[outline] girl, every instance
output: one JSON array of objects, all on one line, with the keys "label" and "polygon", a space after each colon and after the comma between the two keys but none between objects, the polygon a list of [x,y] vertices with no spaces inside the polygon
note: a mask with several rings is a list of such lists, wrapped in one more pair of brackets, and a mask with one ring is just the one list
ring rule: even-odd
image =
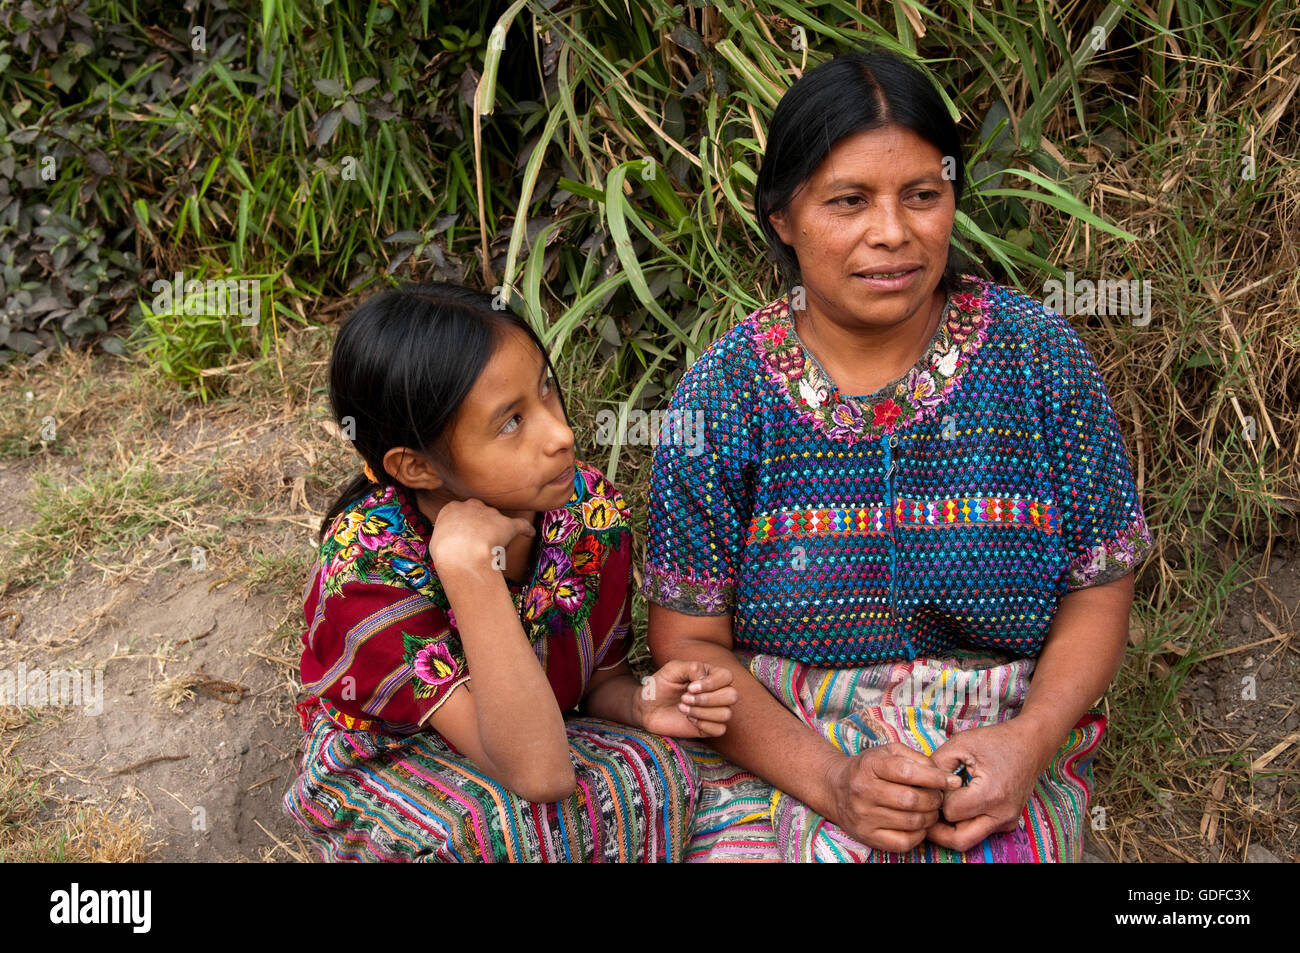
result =
[{"label": "girl", "polygon": [[697,792],[697,771],[678,744],[660,735],[695,738],[721,736],[735,696],[726,668],[671,660],[641,685],[627,664],[632,586],[629,514],[621,495],[596,469],[574,458],[574,437],[544,349],[529,325],[485,294],[443,283],[385,292],[361,305],[341,326],[330,365],[330,399],[339,423],[365,462],[364,475],[349,483],[323,520],[319,557],[306,592],[302,680],[311,697],[299,706],[306,735],[298,776],[284,798],[285,807],[329,860],[679,860],[688,835]]}]

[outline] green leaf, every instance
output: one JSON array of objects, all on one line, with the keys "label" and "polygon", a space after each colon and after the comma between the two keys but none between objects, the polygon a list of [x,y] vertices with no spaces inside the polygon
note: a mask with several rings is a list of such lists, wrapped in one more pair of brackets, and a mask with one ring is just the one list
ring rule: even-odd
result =
[{"label": "green leaf", "polygon": [[325,95],[335,99],[340,99],[344,97],[345,93],[345,89],[342,83],[335,79],[329,78],[312,79],[312,85],[319,91]]}]

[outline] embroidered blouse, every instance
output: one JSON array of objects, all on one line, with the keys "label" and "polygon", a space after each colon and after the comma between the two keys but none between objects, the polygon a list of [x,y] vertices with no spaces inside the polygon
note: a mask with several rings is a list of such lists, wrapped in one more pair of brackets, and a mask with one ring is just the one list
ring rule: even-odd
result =
[{"label": "embroidered blouse", "polygon": [[[470,676],[451,607],[428,556],[432,527],[407,493],[389,484],[343,510],[323,540],[304,598],[305,631],[301,670],[303,684],[335,722],[345,729],[411,734]],[[542,513],[531,578],[525,585],[507,582],[523,627],[563,711],[575,708],[593,671],[618,666],[628,656],[632,588],[630,515],[620,492],[595,469],[579,461],[575,467],[574,491],[565,507]]]},{"label": "embroidered blouse", "polygon": [[868,396],[845,395],[798,338],[785,297],[759,309],[712,344],[682,378],[666,416],[702,429],[688,440],[665,433],[655,451],[643,592],[650,601],[689,615],[733,614],[734,647],[828,666],[906,659],[955,647],[988,648],[1026,657],[1039,653],[1062,594],[1119,578],[1138,565],[1153,547],[1112,405],[1092,356],[1068,322],[1025,294],[969,275],[945,304],[944,315],[927,350],[907,374]]}]

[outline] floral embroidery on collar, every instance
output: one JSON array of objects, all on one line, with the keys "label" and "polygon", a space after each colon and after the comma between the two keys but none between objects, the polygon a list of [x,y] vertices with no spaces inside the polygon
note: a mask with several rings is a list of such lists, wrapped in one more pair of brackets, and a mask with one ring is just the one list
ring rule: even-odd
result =
[{"label": "floral embroidery on collar", "polygon": [[864,399],[843,394],[814,356],[804,350],[794,331],[788,300],[782,297],[754,314],[751,338],[770,378],[799,412],[800,418],[833,439],[854,443],[904,428],[921,419],[933,415],[967,371],[973,355],[984,340],[988,324],[983,281],[973,275],[963,275],[963,290],[951,294],[945,304],[945,316],[927,351],[903,378]]},{"label": "floral embroidery on collar", "polygon": [[[430,640],[404,634],[406,659],[414,668],[417,698],[431,694],[432,688],[467,670],[449,602],[431,564],[424,536],[430,531],[426,518],[394,485],[387,485],[349,507],[337,518],[320,546],[323,594],[341,594],[344,582],[377,576],[385,583],[417,590],[446,612],[452,627]],[[610,549],[619,546],[622,534],[630,532],[630,513],[620,492],[594,469],[579,461],[575,467],[573,492],[565,507],[543,513],[539,537],[537,561],[529,585],[509,587],[530,643],[534,645],[567,626],[576,627],[585,622],[597,600],[601,568]]]}]

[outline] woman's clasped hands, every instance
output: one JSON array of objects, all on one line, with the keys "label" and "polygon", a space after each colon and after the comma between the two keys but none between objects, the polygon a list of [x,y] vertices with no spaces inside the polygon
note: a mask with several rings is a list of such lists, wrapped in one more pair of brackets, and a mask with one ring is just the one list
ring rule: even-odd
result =
[{"label": "woman's clasped hands", "polygon": [[[1040,764],[1042,747],[1030,729],[1012,721],[972,728],[956,733],[929,756],[898,742],[872,747],[838,762],[837,776],[832,779],[836,792],[834,821],[848,834],[873,849],[904,853],[926,840],[957,851],[967,851],[995,832],[1016,830],[1029,797],[1045,764]],[[969,782],[965,787],[957,771],[964,766]]]}]

